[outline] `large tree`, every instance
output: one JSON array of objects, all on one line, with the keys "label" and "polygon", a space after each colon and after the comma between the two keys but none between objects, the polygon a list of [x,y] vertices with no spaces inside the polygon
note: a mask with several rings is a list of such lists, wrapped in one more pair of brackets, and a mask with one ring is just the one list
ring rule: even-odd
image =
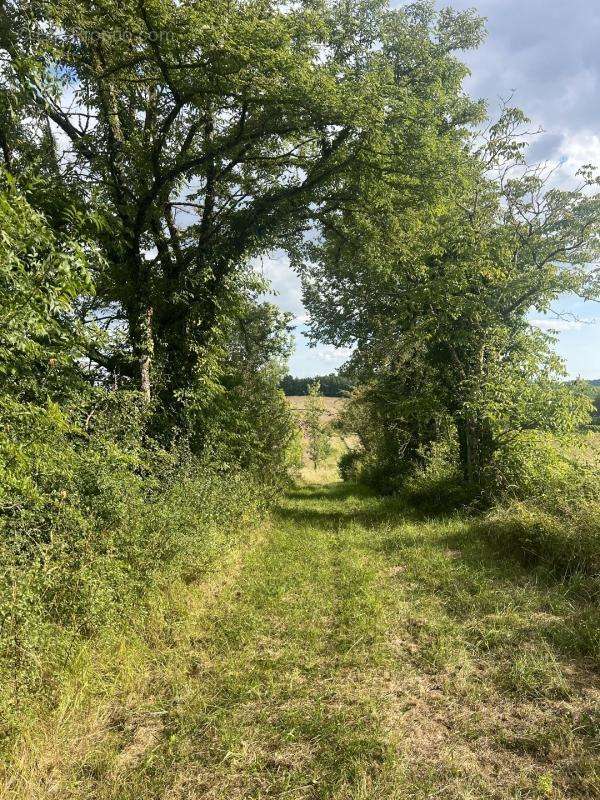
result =
[{"label": "large tree", "polygon": [[524,155],[523,114],[508,108],[498,123],[473,136],[470,146],[438,155],[436,178],[415,184],[410,180],[364,184],[355,181],[357,202],[343,214],[336,212],[324,219],[321,237],[307,244],[303,269],[307,304],[312,315],[314,335],[340,346],[358,346],[353,362],[362,379],[372,384],[369,396],[381,410],[398,460],[416,453],[426,438],[435,436],[435,421],[441,413],[451,416],[458,432],[462,465],[467,482],[478,482],[497,449],[524,429],[539,428],[562,430],[585,420],[585,406],[559,381],[561,362],[553,355],[548,337],[529,327],[528,310],[547,311],[562,292],[597,297],[595,261],[600,254],[600,202],[593,173],[585,168],[571,190],[555,187],[552,173],[541,166],[528,167]]},{"label": "large tree", "polygon": [[0,143],[6,168],[17,176],[35,163],[44,173],[44,187],[35,198],[60,226],[65,223],[63,209],[77,201],[94,227],[105,256],[105,265],[97,271],[95,314],[101,304],[113,327],[123,320],[127,345],[121,353],[92,348],[89,355],[105,369],[132,378],[147,398],[156,393],[176,417],[202,376],[210,372],[212,340],[235,292],[240,270],[255,256],[277,246],[286,246],[317,218],[348,202],[348,184],[341,177],[350,168],[371,176],[396,171],[398,157],[445,147],[460,126],[477,112],[460,91],[464,70],[451,53],[478,42],[482,25],[472,14],[436,13],[427,1],[391,11],[386,0],[301,0],[287,4],[265,0],[133,0],[59,3],[52,0],[13,0],[4,4],[0,19],[3,101],[0,117]]}]

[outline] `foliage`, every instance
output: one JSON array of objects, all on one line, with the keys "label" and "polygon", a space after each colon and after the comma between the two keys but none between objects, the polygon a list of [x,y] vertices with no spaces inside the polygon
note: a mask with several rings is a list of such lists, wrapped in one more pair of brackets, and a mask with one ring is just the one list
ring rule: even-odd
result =
[{"label": "foliage", "polygon": [[217,460],[248,470],[267,485],[277,486],[287,482],[291,473],[299,466],[299,451],[298,434],[293,415],[282,393],[278,388],[279,374],[271,367],[253,375],[233,374],[224,378],[224,390],[214,400],[207,410],[205,428],[208,446],[207,451],[216,454]]},{"label": "foliage", "polygon": [[199,428],[205,438],[204,447],[220,462],[229,463],[255,474],[265,485],[282,486],[299,464],[298,429],[290,409],[278,387],[282,371],[282,364],[291,352],[290,316],[269,303],[257,302],[255,298],[248,296],[236,319],[228,328],[226,345],[227,359],[224,363],[219,389],[202,411]]},{"label": "foliage", "polygon": [[515,501],[496,507],[481,523],[488,537],[504,550],[516,556],[528,566],[543,564],[553,573],[561,577],[581,578],[581,591],[597,597],[600,590],[597,577],[600,569],[600,529],[597,523],[599,503],[587,500],[583,497],[571,495],[570,502],[562,501],[561,506],[554,509],[539,505],[532,501]]},{"label": "foliage", "polygon": [[408,369],[397,375],[384,375],[361,386],[352,393],[342,415],[341,424],[345,434],[358,437],[358,445],[353,458],[349,458],[354,476],[386,492],[398,490],[413,471],[424,467],[428,461],[428,454],[434,442],[444,440],[449,424],[448,419],[434,406],[425,406],[419,393],[424,374],[413,375]]},{"label": "foliage", "polygon": [[0,300],[0,493],[0,732],[8,748],[29,705],[49,703],[59,694],[61,683],[85,643],[121,631],[150,597],[158,581],[195,574],[211,558],[220,527],[219,545],[224,547],[246,515],[260,516],[274,490],[286,480],[295,429],[277,384],[280,374],[274,363],[288,351],[288,319],[247,293],[240,299],[239,329],[227,328],[221,334],[231,383],[222,386],[221,407],[211,409],[209,429],[215,436],[201,458],[191,456],[189,436],[168,449],[150,435],[160,410],[148,405],[140,392],[116,390],[87,369],[81,355],[95,332],[78,324],[77,307],[92,291],[90,273],[100,257],[92,246],[58,232],[48,218],[33,210],[24,193],[12,179],[7,177],[0,191],[0,279],[3,289]]},{"label": "foliage", "polygon": [[[597,523],[600,504],[598,445],[595,432],[583,432],[575,436],[555,436],[531,431],[520,435],[505,449],[497,453],[486,477],[493,482],[496,495],[501,501],[481,520],[481,525],[494,540],[529,564],[542,563],[560,575],[580,575],[597,580],[600,558],[600,530]],[[598,587],[587,580],[586,591],[598,591]],[[497,486],[497,480],[502,480],[501,488]]]},{"label": "foliage", "polygon": [[8,744],[19,726],[19,716],[29,702],[48,701],[60,686],[63,674],[86,639],[121,630],[147,597],[155,583],[167,575],[195,574],[210,556],[211,538],[215,529],[233,530],[245,514],[260,514],[266,495],[245,471],[226,465],[195,460],[183,451],[168,453],[139,442],[144,412],[136,395],[127,402],[121,393],[97,395],[94,415],[71,420],[54,405],[47,408],[2,405],[0,448],[0,473],[3,481],[0,499],[0,616],[2,728]]},{"label": "foliage", "polygon": [[[74,299],[80,294],[91,291],[90,263],[99,256],[90,247],[54,230],[46,218],[29,204],[24,194],[7,174],[0,172],[0,389],[4,392],[9,389],[22,399],[42,400],[56,394],[59,389],[66,390],[65,369],[74,377],[73,360],[80,352],[81,342],[75,323],[69,313]],[[62,388],[58,385],[62,374]]]},{"label": "foliage", "polygon": [[151,2],[59,3],[52,1],[40,3],[5,2],[0,15],[0,48],[3,54],[3,82],[11,111],[0,116],[5,167],[20,179],[32,167],[45,178],[31,199],[43,210],[62,209],[68,200],[87,216],[82,227],[95,237],[105,259],[95,267],[96,297],[85,309],[85,320],[103,319],[109,332],[120,331],[108,347],[92,342],[87,355],[118,384],[141,390],[147,401],[157,397],[168,438],[176,437],[186,421],[186,405],[205,402],[218,385],[222,361],[221,332],[236,314],[240,283],[251,259],[279,246],[288,249],[315,217],[346,202],[346,190],[338,178],[350,169],[395,171],[395,160],[380,157],[383,133],[392,130],[399,148],[420,151],[438,137],[452,139],[455,128],[476,116],[479,109],[462,95],[459,85],[466,72],[452,54],[481,40],[481,22],[472,14],[436,14],[428,1],[393,10],[384,0],[350,3],[304,0],[290,5],[266,0],[218,0],[208,3]]},{"label": "foliage", "polygon": [[482,481],[497,452],[507,447],[522,430],[541,429],[558,432],[573,431],[588,420],[591,407],[583,393],[562,383],[563,366],[551,350],[552,338],[530,328],[526,315],[532,307],[545,312],[554,299],[566,291],[594,297],[598,289],[592,264],[600,252],[600,197],[596,192],[597,180],[589,169],[582,170],[580,185],[571,190],[556,190],[542,167],[528,167],[523,156],[522,113],[508,108],[498,123],[474,138],[470,153],[455,148],[436,155],[440,175],[415,188],[382,180],[363,183],[357,175],[353,184],[357,202],[323,220],[320,238],[306,241],[300,264],[314,335],[338,346],[358,346],[346,370],[367,387],[362,408],[372,411],[371,438],[364,453],[392,487],[395,476],[418,466],[420,447],[433,439],[438,419],[450,419],[458,434],[460,463],[465,483],[485,491]]},{"label": "foliage", "polygon": [[319,382],[314,382],[309,385],[308,399],[303,416],[303,427],[307,441],[307,449],[309,458],[315,470],[330,455],[332,447],[331,440],[331,430],[321,421],[325,409],[319,398],[321,397],[320,386]]}]

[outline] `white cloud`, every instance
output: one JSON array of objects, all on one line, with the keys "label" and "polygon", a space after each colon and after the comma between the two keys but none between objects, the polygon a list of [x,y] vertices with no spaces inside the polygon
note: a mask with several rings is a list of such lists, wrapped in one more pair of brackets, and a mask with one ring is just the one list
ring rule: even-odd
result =
[{"label": "white cloud", "polygon": [[339,365],[353,354],[353,350],[349,348],[337,348],[330,346],[328,346],[316,351],[316,356],[321,360],[327,362],[335,362]]},{"label": "white cloud", "polygon": [[551,319],[534,319],[530,321],[530,325],[543,331],[551,331],[564,332],[582,329],[584,322],[579,320]]},{"label": "white cloud", "polygon": [[577,133],[565,135],[560,147],[560,154],[564,160],[563,165],[567,170],[571,174],[584,165],[590,164],[600,167],[600,136],[594,133],[587,131],[583,131]]},{"label": "white cloud", "polygon": [[268,299],[275,302],[285,311],[289,311],[296,317],[300,318],[306,313],[302,300],[302,289],[300,279],[290,267],[289,260],[285,253],[278,251],[255,261],[254,267],[256,271],[269,281],[271,289],[266,295]]}]

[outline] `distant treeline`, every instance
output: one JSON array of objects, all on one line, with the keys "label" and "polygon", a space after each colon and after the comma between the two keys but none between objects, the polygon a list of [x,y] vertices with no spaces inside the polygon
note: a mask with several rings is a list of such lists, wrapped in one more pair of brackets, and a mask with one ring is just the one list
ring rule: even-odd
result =
[{"label": "distant treeline", "polygon": [[578,379],[576,380],[572,380],[568,382],[570,386],[581,391],[591,399],[596,405],[600,405],[600,380],[598,379],[592,380]]},{"label": "distant treeline", "polygon": [[322,395],[328,397],[337,397],[342,396],[353,389],[353,383],[346,378],[334,374],[329,375],[301,378],[288,375],[283,378],[280,385],[286,396],[307,396],[310,384],[316,381],[320,383]]}]

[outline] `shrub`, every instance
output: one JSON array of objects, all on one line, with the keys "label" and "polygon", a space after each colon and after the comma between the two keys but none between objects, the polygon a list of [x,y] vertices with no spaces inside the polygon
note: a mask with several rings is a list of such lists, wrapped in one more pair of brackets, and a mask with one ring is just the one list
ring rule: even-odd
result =
[{"label": "shrub", "polygon": [[341,455],[338,464],[339,474],[343,481],[357,481],[360,475],[361,453],[357,450],[349,450]]},{"label": "shrub", "polygon": [[561,577],[580,573],[596,579],[600,577],[600,506],[595,503],[578,502],[570,508],[557,508],[554,513],[534,504],[516,501],[496,508],[490,512],[482,523],[487,534],[493,537],[498,544],[516,554],[527,564],[543,563]]},{"label": "shrub", "polygon": [[67,413],[50,404],[44,408],[4,400],[0,407],[0,698],[1,727],[8,743],[27,704],[38,701],[51,702],[61,686],[61,677],[88,638],[123,629],[142,608],[157,581],[184,576],[190,580],[200,574],[219,547],[226,547],[247,515],[258,517],[266,502],[265,494],[247,470],[190,456],[183,447],[167,453],[139,435],[145,417],[136,395],[93,393],[92,405]]},{"label": "shrub", "polygon": [[258,477],[263,485],[268,485],[276,491],[289,480],[290,475],[300,466],[301,453],[298,428],[291,410],[282,391],[277,387],[278,377],[275,372],[268,369],[252,374],[231,374],[224,383],[224,388],[207,410],[204,423],[206,433],[205,450],[219,464],[247,471]]},{"label": "shrub", "polygon": [[585,449],[591,450],[591,440],[584,435],[567,438],[556,438],[538,433],[525,434],[499,454],[491,472],[494,490],[500,502],[486,515],[483,522],[484,530],[501,546],[518,555],[526,562],[541,562],[560,575],[582,574],[595,577],[600,577],[600,476],[594,458],[585,460]]},{"label": "shrub", "polygon": [[508,499],[533,500],[542,505],[552,507],[564,497],[585,496],[591,492],[595,497],[595,483],[589,470],[566,455],[572,443],[578,440],[576,435],[557,437],[538,431],[530,431],[516,436],[497,449],[482,475],[481,483],[484,493],[491,499],[504,500]]},{"label": "shrub", "polygon": [[419,458],[413,462],[412,470],[407,474],[402,484],[401,491],[411,504],[434,513],[453,509],[466,505],[475,499],[472,488],[463,482],[458,460],[458,445],[455,430],[449,426],[440,432],[440,438],[427,445],[422,446],[419,451]]}]

